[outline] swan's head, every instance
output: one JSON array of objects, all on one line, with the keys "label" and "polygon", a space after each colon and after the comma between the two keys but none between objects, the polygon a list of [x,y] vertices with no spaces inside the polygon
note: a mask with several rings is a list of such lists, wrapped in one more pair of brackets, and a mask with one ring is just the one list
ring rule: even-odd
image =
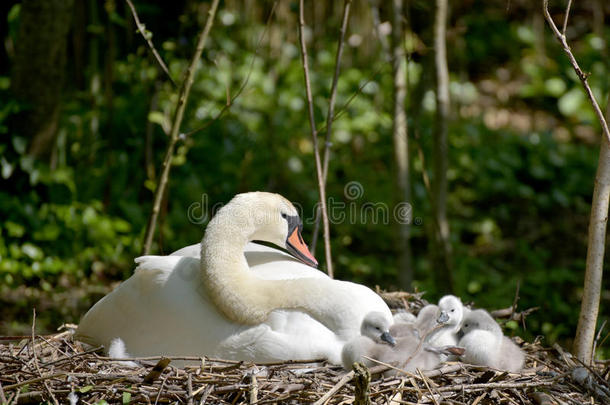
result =
[{"label": "swan's head", "polygon": [[215,218],[220,218],[238,227],[240,232],[246,235],[248,240],[257,240],[269,242],[285,249],[298,259],[311,266],[316,267],[318,263],[315,258],[310,252],[301,235],[302,225],[298,212],[291,202],[278,194],[263,192],[250,192],[236,195],[230,202],[219,211]]},{"label": "swan's head", "polygon": [[451,295],[446,295],[439,300],[438,306],[439,314],[437,320],[438,323],[441,323],[446,325],[455,326],[459,325],[462,321],[463,315],[463,305],[461,301],[458,297]]},{"label": "swan's head", "polygon": [[460,334],[465,335],[474,330],[483,330],[495,333],[502,333],[499,325],[488,312],[482,309],[478,309],[472,311],[466,315],[462,323]]},{"label": "swan's head", "polygon": [[370,312],[364,317],[361,327],[361,335],[366,336],[370,338],[377,343],[387,343],[393,346],[397,343],[394,338],[390,333],[389,329],[390,327],[390,323],[387,318],[386,315],[380,312]]}]

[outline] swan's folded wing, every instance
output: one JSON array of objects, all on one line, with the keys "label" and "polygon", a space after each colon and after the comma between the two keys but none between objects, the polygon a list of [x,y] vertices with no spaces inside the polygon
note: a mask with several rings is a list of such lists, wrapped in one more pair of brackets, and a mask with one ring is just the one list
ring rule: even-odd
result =
[{"label": "swan's folded wing", "polygon": [[199,243],[184,247],[170,254],[170,256],[182,256],[195,257],[199,258],[201,253],[201,245],[202,244]]}]

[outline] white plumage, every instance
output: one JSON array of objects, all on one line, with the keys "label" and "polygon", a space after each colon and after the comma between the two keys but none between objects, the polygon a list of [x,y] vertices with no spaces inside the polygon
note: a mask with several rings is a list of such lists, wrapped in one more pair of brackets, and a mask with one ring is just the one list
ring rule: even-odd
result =
[{"label": "white plumage", "polygon": [[525,356],[522,350],[511,340],[508,337],[504,336],[500,327],[487,311],[480,309],[472,311],[464,317],[462,328],[463,335],[458,344],[465,349],[465,353],[460,358],[465,362],[478,365],[483,365],[494,368],[514,372],[519,372],[524,366]]},{"label": "white plumage", "polygon": [[124,342],[126,351],[135,356],[162,355],[205,355],[231,359],[261,362],[323,358],[337,364],[341,364],[341,349],[346,342],[358,335],[365,315],[371,311],[378,311],[392,324],[391,312],[381,298],[367,287],[358,284],[330,279],[323,273],[298,261],[279,250],[247,242],[254,239],[267,241],[286,248],[290,230],[286,217],[295,219],[296,209],[281,196],[268,193],[249,193],[239,195],[219,211],[209,224],[202,244],[186,247],[169,256],[144,256],[136,259],[137,267],[133,275],[92,307],[82,319],[76,337],[87,343],[108,346],[117,336]]}]

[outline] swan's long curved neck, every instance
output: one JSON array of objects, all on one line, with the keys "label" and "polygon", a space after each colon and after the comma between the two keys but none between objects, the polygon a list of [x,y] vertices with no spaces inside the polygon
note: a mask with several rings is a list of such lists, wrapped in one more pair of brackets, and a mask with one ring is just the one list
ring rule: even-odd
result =
[{"label": "swan's long curved neck", "polygon": [[237,229],[228,229],[224,226],[221,233],[217,227],[208,227],[202,245],[201,263],[202,267],[202,280],[212,301],[225,316],[235,322],[243,324],[256,324],[264,322],[271,311],[278,309],[300,309],[332,328],[340,321],[328,315],[328,303],[323,302],[332,298],[323,293],[326,283],[330,280],[318,279],[278,280],[264,280],[256,276],[250,269],[245,258],[243,251],[250,238],[247,226]]}]

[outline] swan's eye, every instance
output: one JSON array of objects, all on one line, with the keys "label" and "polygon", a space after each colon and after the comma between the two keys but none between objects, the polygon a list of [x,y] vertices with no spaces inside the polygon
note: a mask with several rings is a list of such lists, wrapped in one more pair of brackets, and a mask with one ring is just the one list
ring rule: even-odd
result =
[{"label": "swan's eye", "polygon": [[456,309],[451,309],[450,313],[451,311],[453,313],[455,310]]},{"label": "swan's eye", "polygon": [[282,218],[286,219],[287,218],[287,214],[285,213],[281,213]]}]

